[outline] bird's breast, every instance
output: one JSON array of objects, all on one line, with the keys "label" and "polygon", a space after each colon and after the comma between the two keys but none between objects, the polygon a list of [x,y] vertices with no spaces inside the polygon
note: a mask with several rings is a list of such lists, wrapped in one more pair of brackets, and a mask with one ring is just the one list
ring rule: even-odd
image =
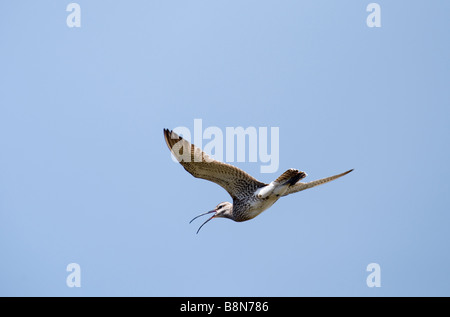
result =
[{"label": "bird's breast", "polygon": [[279,197],[274,196],[270,196],[264,199],[255,199],[250,202],[245,211],[241,213],[240,221],[244,221],[252,219],[257,216],[264,211],[269,208],[277,201]]}]

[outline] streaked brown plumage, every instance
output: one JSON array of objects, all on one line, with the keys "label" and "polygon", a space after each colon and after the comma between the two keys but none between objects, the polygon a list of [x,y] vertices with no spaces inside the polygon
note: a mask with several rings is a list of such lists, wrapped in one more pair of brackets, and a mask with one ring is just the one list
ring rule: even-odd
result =
[{"label": "streaked brown plumage", "polygon": [[268,184],[259,181],[247,173],[236,167],[213,159],[199,148],[189,142],[168,129],[164,129],[164,135],[167,145],[180,164],[191,174],[195,177],[211,181],[219,185],[225,189],[233,199],[233,204],[226,202],[220,203],[212,210],[204,214],[215,213],[199,227],[197,233],[204,224],[213,218],[220,217],[228,218],[238,222],[249,220],[255,217],[271,206],[281,197],[329,182],[350,173],[353,169],[337,175],[306,183],[298,182],[308,175],[304,172],[293,169],[288,169],[274,181]]}]

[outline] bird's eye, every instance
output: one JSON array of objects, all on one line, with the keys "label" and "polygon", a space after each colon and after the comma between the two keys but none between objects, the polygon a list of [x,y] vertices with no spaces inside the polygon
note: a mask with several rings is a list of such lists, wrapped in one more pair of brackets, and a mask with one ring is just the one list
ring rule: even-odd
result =
[{"label": "bird's eye", "polygon": [[217,208],[220,209],[224,206],[221,205]]}]

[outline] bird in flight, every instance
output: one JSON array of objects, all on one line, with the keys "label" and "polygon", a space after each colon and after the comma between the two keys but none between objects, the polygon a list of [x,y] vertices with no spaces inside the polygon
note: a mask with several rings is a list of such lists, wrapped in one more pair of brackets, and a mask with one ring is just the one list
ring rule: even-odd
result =
[{"label": "bird in flight", "polygon": [[353,169],[340,174],[305,183],[300,181],[308,175],[305,172],[290,168],[275,180],[268,184],[259,181],[239,168],[226,163],[215,160],[205,153],[199,148],[189,142],[168,129],[163,129],[164,135],[167,145],[176,159],[184,168],[188,172],[195,177],[211,181],[219,185],[225,189],[233,199],[233,203],[227,202],[220,203],[212,210],[197,216],[191,220],[192,221],[203,215],[212,214],[198,229],[197,234],[206,223],[215,218],[227,218],[237,222],[246,221],[252,219],[271,206],[281,197],[323,184],[334,180],[350,173]]}]

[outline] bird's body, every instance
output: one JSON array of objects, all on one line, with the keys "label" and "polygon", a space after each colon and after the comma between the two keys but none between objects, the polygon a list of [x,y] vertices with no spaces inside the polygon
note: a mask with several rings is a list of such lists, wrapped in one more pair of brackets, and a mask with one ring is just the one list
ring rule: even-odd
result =
[{"label": "bird's body", "polygon": [[246,221],[254,218],[264,211],[271,207],[279,198],[274,195],[264,198],[259,198],[255,195],[249,199],[249,204],[245,204],[241,205],[237,204],[233,209],[233,215],[235,215],[235,221]]},{"label": "bird's body", "polygon": [[215,209],[201,215],[212,213],[215,214],[201,225],[199,229],[207,222],[212,219],[220,217],[224,218],[228,218],[237,222],[247,221],[257,216],[265,210],[269,208],[281,197],[326,183],[352,172],[352,169],[344,173],[329,177],[307,183],[300,182],[300,180],[306,177],[307,173],[293,169],[289,169],[280,176],[274,181],[268,184],[259,181],[235,166],[214,160],[201,150],[173,132],[164,128],[164,136],[167,144],[172,153],[181,165],[191,174],[195,177],[205,179],[216,183],[224,188],[229,193],[233,200],[233,204],[226,202],[218,204]]},{"label": "bird's body", "polygon": [[300,179],[306,177],[305,173],[294,169],[290,169],[284,173],[288,175],[284,180],[280,180],[281,176],[275,181],[253,190],[248,191],[248,195],[239,199],[233,199],[233,215],[235,221],[244,221],[252,219],[270,207],[281,197],[285,195],[290,187]]}]

